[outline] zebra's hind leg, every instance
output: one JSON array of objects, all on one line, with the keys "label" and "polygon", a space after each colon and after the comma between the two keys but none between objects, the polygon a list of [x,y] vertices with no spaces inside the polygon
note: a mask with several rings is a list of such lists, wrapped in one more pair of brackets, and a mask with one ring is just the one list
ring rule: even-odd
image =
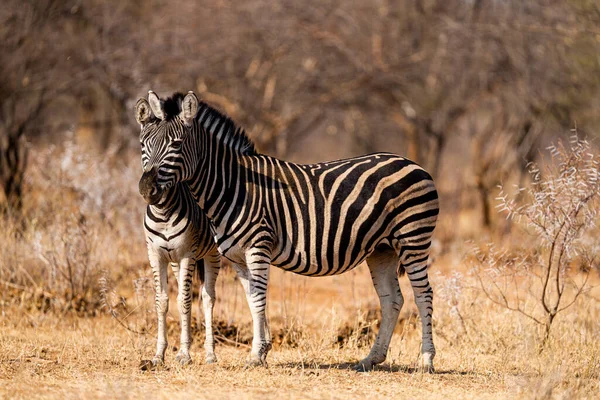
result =
[{"label": "zebra's hind leg", "polygon": [[192,278],[195,266],[195,260],[188,258],[183,258],[180,263],[178,286],[178,293],[177,300],[181,323],[181,331],[180,348],[175,360],[182,365],[190,364],[192,360],[189,352],[191,344],[191,327],[190,322],[191,316],[192,294],[191,292]]},{"label": "zebra's hind leg", "polygon": [[353,367],[358,372],[371,370],[374,366],[385,361],[392,335],[398,319],[399,314],[404,302],[398,281],[397,270],[398,258],[396,252],[390,248],[378,249],[368,257],[367,262],[376,291],[380,300],[382,318],[380,328],[374,344],[368,356]]},{"label": "zebra's hind leg", "polygon": [[427,272],[429,255],[430,241],[402,245],[401,252],[401,267],[406,271],[413,290],[416,303],[422,324],[422,345],[421,349],[422,357],[422,367],[425,372],[434,372],[433,359],[435,355],[435,348],[433,343],[432,330],[432,319],[433,309],[432,305],[433,297],[433,290],[430,285]]},{"label": "zebra's hind leg", "polygon": [[[216,281],[220,267],[220,261],[218,253],[211,255],[207,255],[204,260],[204,283],[201,289],[201,299],[205,322],[205,362],[209,364],[217,362],[217,358],[214,351],[215,342],[213,332],[213,328],[212,324],[213,318],[213,310],[216,296],[215,291]],[[199,269],[200,265],[197,266]]]}]

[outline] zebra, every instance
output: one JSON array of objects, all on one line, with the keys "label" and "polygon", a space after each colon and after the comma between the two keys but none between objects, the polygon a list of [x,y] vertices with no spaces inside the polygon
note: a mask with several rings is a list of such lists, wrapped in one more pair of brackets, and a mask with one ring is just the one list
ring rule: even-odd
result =
[{"label": "zebra", "polygon": [[[142,165],[145,178],[139,182],[139,192],[148,204],[146,208],[144,227],[149,258],[153,273],[156,295],[156,309],[158,317],[158,333],[156,354],[151,362],[154,366],[164,363],[164,356],[168,344],[166,326],[166,316],[169,301],[167,287],[168,267],[170,263],[178,285],[177,301],[181,322],[180,348],[175,360],[182,365],[191,363],[190,348],[191,343],[190,324],[192,297],[191,292],[192,276],[195,269],[200,281],[202,306],[205,318],[205,363],[213,363],[217,361],[214,351],[214,338],[212,326],[212,316],[215,299],[215,283],[220,269],[220,256],[211,232],[210,222],[205,214],[200,209],[186,184],[179,183],[160,193],[153,191],[153,177],[157,172],[149,162],[153,147],[159,136],[156,131],[141,135]],[[146,100],[140,100],[136,106],[136,120],[142,126],[163,117],[158,108],[152,109]]]},{"label": "zebra", "polygon": [[355,371],[366,371],[385,361],[395,325],[404,302],[398,279],[405,271],[411,284],[422,323],[421,368],[433,373],[434,345],[432,335],[433,292],[427,273],[431,240],[439,212],[438,195],[432,178],[422,167],[403,157],[389,153],[377,153],[335,161],[304,165],[284,161],[259,153],[245,131],[224,114],[198,99],[192,91],[183,98],[178,94],[164,102],[151,90],[147,100],[156,107],[176,101],[179,107],[162,108],[167,118],[142,125],[142,137],[157,137],[148,165],[156,172],[143,174],[142,180],[152,183],[152,189],[159,193],[180,182],[187,182],[194,197],[213,225],[219,252],[233,263],[244,288],[253,319],[253,339],[249,365],[266,365],[266,357],[271,347],[271,336],[266,316],[268,279],[271,265],[305,276],[327,276],[345,273],[366,260],[380,302],[382,317],[379,332],[369,354],[354,366]]}]

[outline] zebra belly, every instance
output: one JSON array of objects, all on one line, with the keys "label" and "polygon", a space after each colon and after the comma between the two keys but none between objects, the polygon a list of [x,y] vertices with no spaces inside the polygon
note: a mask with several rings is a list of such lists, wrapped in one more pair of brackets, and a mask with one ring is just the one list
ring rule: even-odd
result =
[{"label": "zebra belly", "polygon": [[319,276],[330,276],[342,274],[355,268],[362,262],[362,260],[359,262],[353,263],[338,269],[329,268],[329,265],[318,264],[314,264],[295,266],[288,264],[281,264],[273,263],[273,265],[280,268],[294,273],[299,275],[316,277]]},{"label": "zebra belly", "polygon": [[336,257],[333,264],[328,261],[326,254],[322,254],[318,255],[295,251],[290,260],[290,254],[282,253],[271,261],[273,266],[304,276],[329,276],[338,275],[351,270],[355,268],[363,262],[372,251],[362,250],[355,259],[345,261],[344,264],[334,263],[340,259]]},{"label": "zebra belly", "polygon": [[[271,261],[271,265],[304,276],[328,276],[337,275],[353,269],[359,265],[367,257],[370,252],[362,251],[357,258],[348,262],[343,265],[330,265],[324,256],[318,257],[323,261],[319,262],[308,262],[305,260],[315,259],[308,254],[295,252],[291,262],[289,260],[290,256],[282,253]],[[232,262],[242,265],[246,265],[245,250],[236,245],[229,247],[219,246],[219,253]],[[279,252],[275,251],[272,253],[276,254]]]}]

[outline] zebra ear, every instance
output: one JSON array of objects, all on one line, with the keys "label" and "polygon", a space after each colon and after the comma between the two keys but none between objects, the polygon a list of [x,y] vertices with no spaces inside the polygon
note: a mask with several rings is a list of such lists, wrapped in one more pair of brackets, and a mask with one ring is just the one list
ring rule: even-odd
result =
[{"label": "zebra ear", "polygon": [[181,116],[186,124],[190,125],[195,118],[198,113],[199,101],[195,94],[190,90],[183,100],[182,107]]},{"label": "zebra ear", "polygon": [[150,121],[153,117],[153,115],[149,104],[147,100],[141,97],[137,102],[135,108],[135,116],[137,121],[140,125],[144,125]]},{"label": "zebra ear", "polygon": [[150,107],[154,115],[158,118],[162,120],[164,119],[164,114],[162,106],[162,102],[158,96],[157,94],[150,90],[148,96],[148,101],[150,105]]}]

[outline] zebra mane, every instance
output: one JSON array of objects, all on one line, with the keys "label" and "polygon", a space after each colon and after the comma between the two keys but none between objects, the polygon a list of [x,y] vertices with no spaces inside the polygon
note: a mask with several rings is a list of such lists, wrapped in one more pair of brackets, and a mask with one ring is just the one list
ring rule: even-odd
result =
[{"label": "zebra mane", "polygon": [[174,118],[180,114],[182,101],[185,96],[181,93],[177,92],[170,97],[163,101],[162,101],[162,108],[165,116],[165,120],[170,120]]},{"label": "zebra mane", "polygon": [[203,101],[200,101],[197,116],[197,120],[206,131],[210,131],[212,126],[223,126],[216,132],[210,132],[219,136],[218,139],[221,142],[227,142],[229,147],[235,150],[240,154],[247,155],[252,155],[257,153],[253,141],[248,137],[243,128],[238,126],[231,118]]}]

